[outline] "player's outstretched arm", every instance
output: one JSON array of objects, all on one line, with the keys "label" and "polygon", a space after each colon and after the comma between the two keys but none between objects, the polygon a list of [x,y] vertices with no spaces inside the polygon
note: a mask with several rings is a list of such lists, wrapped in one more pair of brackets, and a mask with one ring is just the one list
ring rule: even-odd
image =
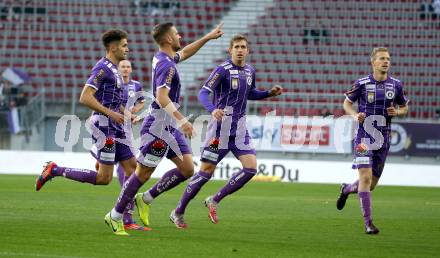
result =
[{"label": "player's outstretched arm", "polygon": [[168,114],[176,120],[178,127],[181,127],[184,135],[191,138],[191,137],[195,135],[195,133],[191,123],[178,111],[174,104],[169,97],[169,89],[165,87],[162,87],[156,90],[156,103],[158,103],[161,108],[165,110]]},{"label": "player's outstretched arm", "polygon": [[108,116],[113,120],[118,123],[122,123],[124,122],[124,118],[122,114],[113,111],[109,109],[104,106],[93,96],[96,91],[97,90],[93,88],[86,85],[83,89],[80,97],[79,102],[85,105],[93,110],[104,114]]},{"label": "player's outstretched arm", "polygon": [[223,23],[218,24],[213,30],[201,38],[186,46],[180,51],[178,52],[180,56],[180,62],[185,60],[197,53],[200,48],[209,41],[213,39],[216,39],[222,36],[224,33],[222,30]]}]

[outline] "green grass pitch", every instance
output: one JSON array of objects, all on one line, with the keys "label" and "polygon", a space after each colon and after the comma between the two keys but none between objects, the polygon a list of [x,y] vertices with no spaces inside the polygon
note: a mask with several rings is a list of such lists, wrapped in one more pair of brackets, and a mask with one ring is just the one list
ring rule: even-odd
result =
[{"label": "green grass pitch", "polygon": [[[225,181],[213,181],[208,183],[188,207],[186,217],[189,229],[179,230],[169,222],[168,215],[175,206],[186,183],[162,195],[153,203],[151,217],[153,232],[132,232],[129,237],[120,237],[113,235],[104,223],[104,216],[112,207],[119,192],[119,186],[116,179],[108,186],[92,186],[58,178],[48,183],[39,193],[34,190],[34,176],[22,176],[0,175],[0,257],[160,257],[369,257],[440,257],[440,188],[397,187],[383,186],[376,189],[373,194],[373,217],[381,232],[378,236],[364,235],[358,199],[354,196],[350,197],[343,212],[335,209],[335,200],[338,194],[339,185],[252,182],[235,194],[223,200],[219,209],[220,224],[214,225],[208,220],[206,208],[202,204],[203,197],[215,193]],[[149,182],[141,189],[146,189],[154,182]]]}]

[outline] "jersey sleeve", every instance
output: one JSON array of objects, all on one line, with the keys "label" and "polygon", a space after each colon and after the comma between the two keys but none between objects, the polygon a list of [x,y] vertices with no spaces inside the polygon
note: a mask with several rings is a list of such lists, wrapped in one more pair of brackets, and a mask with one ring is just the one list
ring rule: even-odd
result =
[{"label": "jersey sleeve", "polygon": [[221,67],[217,67],[211,74],[208,78],[207,80],[202,87],[206,89],[211,92],[213,92],[215,88],[219,85],[224,75],[224,69]]},{"label": "jersey sleeve", "polygon": [[256,75],[255,70],[253,70],[252,75],[252,80],[249,92],[248,93],[247,99],[252,100],[260,100],[269,97],[269,91],[267,90],[261,91],[256,89]]},{"label": "jersey sleeve", "polygon": [[85,85],[89,87],[91,87],[97,90],[102,86],[105,80],[106,74],[106,73],[105,69],[101,67],[101,68],[96,69],[92,70],[91,74],[87,81]]},{"label": "jersey sleeve", "polygon": [[403,87],[403,83],[400,83],[398,87],[397,88],[396,92],[395,103],[400,106],[402,106],[406,105],[409,101],[409,100],[405,94]]},{"label": "jersey sleeve", "polygon": [[180,62],[181,61],[181,57],[179,52],[177,52],[173,59],[176,64]]},{"label": "jersey sleeve", "polygon": [[357,80],[353,85],[351,89],[345,93],[344,94],[347,100],[353,103],[359,100],[359,99],[361,95],[361,87]]},{"label": "jersey sleeve", "polygon": [[[142,92],[142,84],[141,86],[140,82],[139,82],[135,84],[135,91],[138,92]],[[145,97],[143,95],[139,97],[137,101],[139,102],[143,102],[145,101]]]},{"label": "jersey sleeve", "polygon": [[174,65],[172,65],[169,63],[165,63],[158,65],[156,69],[155,85],[157,85],[157,89],[164,87],[168,88],[166,89],[171,89],[171,85],[174,77],[176,73],[176,69]]}]

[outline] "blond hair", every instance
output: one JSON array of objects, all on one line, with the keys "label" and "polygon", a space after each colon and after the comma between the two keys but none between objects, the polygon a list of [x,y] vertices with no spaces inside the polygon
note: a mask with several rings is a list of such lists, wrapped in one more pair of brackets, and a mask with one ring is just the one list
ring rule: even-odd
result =
[{"label": "blond hair", "polygon": [[389,54],[389,50],[385,47],[375,47],[374,49],[373,47],[372,53],[371,51],[370,57],[372,61],[374,60],[377,53],[380,52],[388,52]]}]

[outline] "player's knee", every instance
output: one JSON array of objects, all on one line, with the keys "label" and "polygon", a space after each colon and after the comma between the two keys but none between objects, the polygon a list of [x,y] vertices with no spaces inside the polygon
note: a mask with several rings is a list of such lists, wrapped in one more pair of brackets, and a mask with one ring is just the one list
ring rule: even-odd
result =
[{"label": "player's knee", "polygon": [[140,181],[144,183],[145,182],[150,178],[152,174],[155,170],[155,168],[153,167],[147,167],[143,165],[140,166],[140,167],[136,169],[136,175]]},{"label": "player's knee", "polygon": [[251,169],[255,169],[255,171],[257,167],[257,163],[255,155],[243,155],[245,156],[240,156],[240,158],[239,158],[242,164],[243,168]]},{"label": "player's knee", "polygon": [[362,176],[359,180],[359,182],[363,185],[371,186],[372,180],[371,176]]},{"label": "player's knee", "polygon": [[206,162],[202,162],[200,169],[201,171],[212,174],[213,173],[214,173],[216,166],[217,165]]},{"label": "player's knee", "polygon": [[185,166],[180,169],[179,170],[183,176],[185,176],[187,178],[191,177],[194,173],[194,166],[192,165],[190,166]]},{"label": "player's knee", "polygon": [[257,169],[257,164],[256,160],[250,160],[242,164],[243,166],[243,168],[255,170]]},{"label": "player's knee", "polygon": [[124,171],[125,176],[129,176],[133,173],[134,173],[136,169],[136,165],[134,166],[129,166],[129,169],[125,170]]},{"label": "player's knee", "polygon": [[96,178],[96,184],[99,185],[107,185],[111,183],[112,179],[112,174],[98,174]]}]

